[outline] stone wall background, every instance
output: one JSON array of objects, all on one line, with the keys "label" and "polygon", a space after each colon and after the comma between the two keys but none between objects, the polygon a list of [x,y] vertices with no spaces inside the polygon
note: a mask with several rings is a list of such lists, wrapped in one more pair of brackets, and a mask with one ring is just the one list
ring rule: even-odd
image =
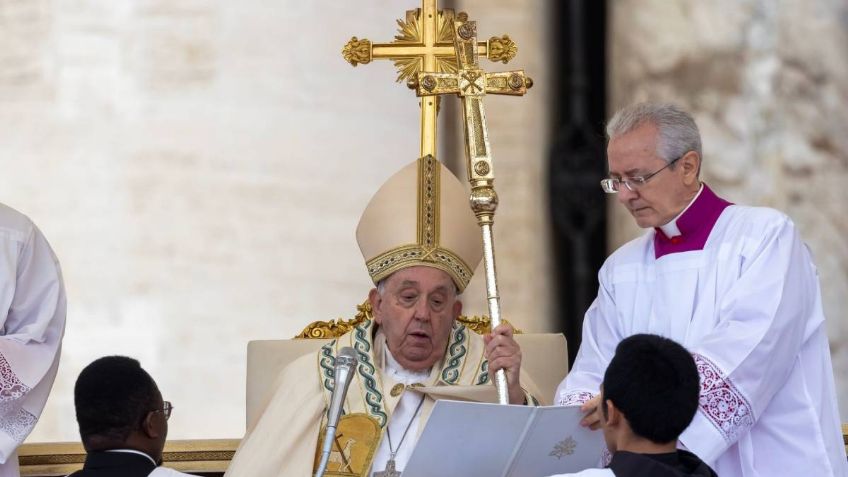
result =
[{"label": "stone wall background", "polygon": [[[68,323],[59,375],[41,421],[28,441],[78,440],[71,389],[78,373],[89,361],[107,354],[126,354],[139,359],[175,406],[169,438],[240,438],[244,425],[245,350],[248,340],[291,337],[312,320],[351,316],[371,286],[353,236],[359,215],[376,188],[397,169],[416,158],[419,148],[417,102],[404,85],[393,84],[395,69],[384,60],[354,69],[342,60],[340,50],[352,35],[388,42],[395,33],[395,20],[421,4],[413,0],[330,1],[198,0],[0,0],[0,201],[27,213],[44,231],[62,262],[69,299]],[[538,81],[528,98],[492,98],[487,104],[501,200],[496,231],[504,314],[520,327],[534,331],[550,330],[546,219],[543,182],[546,112],[544,2],[476,0],[443,5],[466,9],[479,23],[480,37],[509,33],[519,46],[519,57],[509,65],[486,63],[489,70],[523,67]],[[485,313],[481,275],[466,292],[467,313]],[[441,117],[446,134],[460,123]],[[444,150],[462,152],[455,138]]]},{"label": "stone wall background", "polygon": [[[720,194],[734,202],[779,208],[792,217],[813,252],[821,279],[824,305],[843,420],[848,418],[848,301],[848,227],[844,212],[848,202],[848,74],[848,2],[841,0],[719,0],[704,2],[684,0],[613,0],[610,5],[611,112],[624,105],[643,100],[672,100],[693,111],[702,133],[704,148],[703,178]],[[611,203],[611,245],[612,249],[640,233],[627,213]]]}]

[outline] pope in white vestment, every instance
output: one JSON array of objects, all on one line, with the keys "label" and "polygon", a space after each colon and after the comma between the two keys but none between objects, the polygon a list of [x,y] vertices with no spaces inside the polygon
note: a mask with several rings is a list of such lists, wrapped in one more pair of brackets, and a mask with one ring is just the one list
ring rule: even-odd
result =
[{"label": "pope in white vestment", "polygon": [[60,268],[57,259],[43,235],[26,216],[0,203],[0,325],[0,421],[0,477],[19,476],[16,449],[33,429],[44,406],[56,375],[65,323],[66,299]]},{"label": "pope in white vestment", "polygon": [[[595,397],[605,369],[619,341],[636,333],[656,333],[680,342],[694,355],[701,380],[700,407],[692,423],[680,438],[680,444],[700,457],[721,476],[848,476],[818,276],[812,257],[790,218],[773,209],[735,205],[721,199],[697,179],[700,162],[700,136],[694,145],[674,142],[697,128],[689,115],[672,106],[644,104],[621,111],[608,126],[610,175],[603,187],[609,192],[618,192],[620,202],[630,210],[639,225],[650,229],[642,236],[624,245],[609,257],[599,272],[599,294],[584,317],[582,344],[570,374],[560,386],[554,400],[560,404],[585,403]],[[684,202],[669,196],[677,190],[691,191]]]},{"label": "pope in white vestment", "polygon": [[352,331],[287,366],[278,377],[273,395],[255,425],[245,436],[226,474],[231,477],[305,477],[313,475],[326,428],[326,412],[335,384],[333,375],[335,358],[342,346],[355,349],[358,363],[349,388],[327,468],[327,476],[370,476],[393,466],[398,472],[404,470],[437,398],[476,400],[496,399],[491,375],[500,368],[506,372],[511,404],[538,404],[532,393],[534,386],[520,370],[520,351],[508,325],[501,325],[484,338],[455,321],[462,308],[457,296],[468,283],[483,254],[479,232],[463,186],[440,162],[428,155],[407,166],[390,178],[373,197],[360,221],[356,236],[375,287],[368,296],[374,316],[355,327]]}]

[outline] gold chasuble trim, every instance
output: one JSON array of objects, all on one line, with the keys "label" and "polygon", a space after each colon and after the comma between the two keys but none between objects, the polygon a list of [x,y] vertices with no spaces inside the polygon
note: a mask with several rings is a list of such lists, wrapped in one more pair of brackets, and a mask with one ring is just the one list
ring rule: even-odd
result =
[{"label": "gold chasuble trim", "polygon": [[[369,472],[374,455],[380,442],[382,430],[377,420],[365,413],[346,414],[340,419],[337,429],[337,433],[332,447],[326,471],[324,475],[330,477],[367,477]],[[326,431],[325,426],[319,437],[313,468],[317,468],[320,458]]]}]

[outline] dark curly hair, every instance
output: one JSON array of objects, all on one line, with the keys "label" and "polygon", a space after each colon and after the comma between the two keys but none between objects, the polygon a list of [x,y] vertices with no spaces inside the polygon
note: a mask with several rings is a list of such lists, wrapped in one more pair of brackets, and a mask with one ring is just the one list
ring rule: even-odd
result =
[{"label": "dark curly hair", "polygon": [[93,442],[123,444],[133,430],[139,428],[146,414],[157,407],[159,395],[158,387],[150,375],[142,368],[137,360],[122,356],[108,356],[96,360],[83,369],[76,382],[74,390],[74,397],[76,416],[83,443],[87,445]]},{"label": "dark curly hair", "polygon": [[[675,441],[691,422],[698,408],[700,387],[697,369],[693,358],[684,347],[672,340],[655,335],[639,334],[628,337],[620,342],[604,376],[602,393],[604,402],[609,399],[625,416],[634,434],[660,444]],[[607,407],[602,405],[602,411],[607,417]]]}]

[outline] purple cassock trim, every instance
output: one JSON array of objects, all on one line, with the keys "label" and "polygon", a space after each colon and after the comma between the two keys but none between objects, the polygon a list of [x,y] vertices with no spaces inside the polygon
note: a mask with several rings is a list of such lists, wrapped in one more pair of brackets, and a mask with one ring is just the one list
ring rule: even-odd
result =
[{"label": "purple cassock trim", "polygon": [[654,244],[655,252],[655,258],[658,259],[665,255],[689,251],[702,250],[715,224],[725,208],[733,204],[716,195],[705,183],[704,188],[698,197],[684,213],[677,219],[676,224],[682,234],[671,238],[666,237],[660,228],[655,228]]}]

